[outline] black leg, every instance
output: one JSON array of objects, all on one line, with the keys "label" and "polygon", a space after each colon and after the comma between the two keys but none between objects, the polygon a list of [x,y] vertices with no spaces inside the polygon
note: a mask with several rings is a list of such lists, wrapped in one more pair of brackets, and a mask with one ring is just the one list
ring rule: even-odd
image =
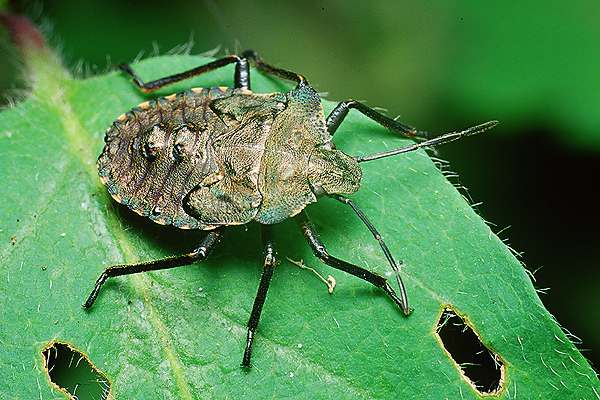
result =
[{"label": "black leg", "polygon": [[251,50],[247,50],[242,53],[242,57],[243,57],[253,62],[257,69],[258,69],[265,73],[298,83],[299,86],[304,85],[308,85],[308,82],[305,77],[297,73],[289,71],[284,69],[278,68],[264,62],[255,51]]},{"label": "black leg", "polygon": [[250,79],[248,62],[244,57],[240,57],[236,55],[230,55],[198,67],[179,73],[158,79],[145,83],[141,79],[128,64],[121,64],[119,68],[128,74],[132,77],[134,83],[144,92],[149,93],[159,89],[167,85],[181,81],[223,67],[232,63],[236,63],[234,77],[234,88],[250,89]]},{"label": "black leg", "polygon": [[215,70],[235,62],[234,87],[236,88],[251,89],[250,77],[248,60],[252,61],[258,69],[268,74],[296,82],[300,85],[308,84],[306,78],[299,74],[273,66],[264,62],[255,51],[248,50],[243,52],[241,56],[235,55],[230,55],[198,67],[179,73],[148,82],[144,82],[133,70],[128,64],[121,64],[119,68],[128,74],[132,77],[134,83],[144,92],[149,93],[159,89],[167,85],[174,83]]},{"label": "black leg", "polygon": [[167,258],[143,263],[126,265],[117,265],[106,268],[97,280],[92,291],[83,305],[84,309],[89,309],[93,304],[102,286],[109,277],[113,277],[157,270],[172,268],[190,264],[196,261],[204,260],[213,248],[220,240],[221,234],[220,230],[216,230],[208,233],[202,242],[200,246],[191,252],[180,256]]},{"label": "black leg", "polygon": [[242,362],[241,366],[248,368],[252,365],[250,362],[252,350],[254,335],[258,325],[261,313],[266,297],[271,280],[276,260],[276,256],[274,247],[271,236],[271,226],[267,225],[262,225],[263,229],[263,241],[265,245],[265,257],[263,270],[256,297],[254,301],[253,308],[248,323],[247,340]]},{"label": "black leg", "polygon": [[326,125],[329,133],[333,136],[336,131],[347,115],[350,109],[355,109],[361,113],[383,126],[406,137],[413,138],[419,133],[416,129],[393,119],[389,118],[369,107],[355,100],[347,100],[340,103],[331,111],[326,120]]},{"label": "black leg", "polygon": [[391,287],[385,278],[377,274],[332,256],[328,252],[318,235],[313,224],[312,224],[304,211],[294,218],[299,224],[315,256],[328,265],[332,267],[349,273],[366,281],[383,290],[388,296],[402,311],[406,315],[410,314],[410,310],[406,308],[407,306]]},{"label": "black leg", "polygon": [[332,195],[332,197],[341,202],[350,206],[360,219],[367,227],[378,242],[383,251],[385,256],[396,275],[396,279],[400,292],[400,299],[402,303],[402,309],[405,314],[409,315],[411,311],[409,305],[405,287],[400,275],[400,270],[389,249],[378,231],[366,216],[351,199],[345,197],[340,195]]}]

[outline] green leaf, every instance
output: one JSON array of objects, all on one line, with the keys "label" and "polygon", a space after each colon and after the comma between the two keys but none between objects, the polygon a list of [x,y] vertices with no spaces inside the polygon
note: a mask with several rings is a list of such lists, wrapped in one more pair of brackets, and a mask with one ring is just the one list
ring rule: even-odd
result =
[{"label": "green leaf", "polygon": [[[287,221],[275,227],[280,259],[299,259],[338,280],[332,296],[314,275],[285,261],[276,269],[255,342],[252,371],[246,372],[239,367],[245,342],[246,324],[260,278],[262,259],[258,225],[232,228],[208,261],[181,268],[112,279],[104,287],[91,313],[80,308],[98,276],[107,265],[148,260],[188,251],[204,234],[160,227],[113,203],[97,176],[95,161],[102,147],[104,130],[122,113],[146,99],[122,74],[115,72],[85,80],[74,79],[49,56],[35,60],[32,97],[0,114],[0,224],[0,289],[1,398],[32,399],[62,398],[50,384],[42,364],[42,350],[54,339],[79,349],[109,378],[115,399],[154,398],[176,399],[209,398],[479,398],[437,340],[435,329],[444,306],[450,305],[469,321],[484,343],[506,362],[506,376],[499,398],[597,398],[600,386],[593,370],[542,305],[523,267],[422,151],[365,164],[362,188],[354,197],[384,235],[393,254],[405,262],[403,273],[414,313],[406,319],[382,293],[361,280],[318,264],[293,222]],[[377,244],[348,208],[326,198],[308,209],[331,253],[385,275],[389,268]],[[352,154],[374,152],[408,143],[361,116],[352,114],[336,134],[337,146]],[[204,57],[170,56],[148,59],[134,66],[145,79],[158,78],[208,61]],[[194,86],[231,85],[231,67],[171,88],[163,94]],[[282,90],[282,84],[255,73],[252,78],[255,91]],[[327,112],[335,103],[325,102]]]}]

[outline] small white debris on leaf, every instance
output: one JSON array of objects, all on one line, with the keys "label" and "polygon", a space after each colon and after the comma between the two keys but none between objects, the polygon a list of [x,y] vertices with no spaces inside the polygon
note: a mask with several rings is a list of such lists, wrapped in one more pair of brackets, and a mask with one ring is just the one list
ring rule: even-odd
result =
[{"label": "small white debris on leaf", "polygon": [[302,260],[298,261],[293,260],[288,257],[286,257],[289,262],[293,264],[302,269],[306,269],[312,272],[327,286],[329,294],[332,294],[336,285],[336,281],[334,277],[330,275],[326,279],[317,271],[313,268],[305,265]]}]

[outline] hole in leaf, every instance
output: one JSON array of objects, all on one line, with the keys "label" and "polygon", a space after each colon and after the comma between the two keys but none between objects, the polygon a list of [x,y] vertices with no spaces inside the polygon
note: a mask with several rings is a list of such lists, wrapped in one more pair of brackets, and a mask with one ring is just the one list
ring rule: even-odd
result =
[{"label": "hole in leaf", "polygon": [[70,399],[82,400],[93,399],[109,400],[113,398],[110,394],[110,385],[108,379],[90,361],[88,357],[70,345],[65,343],[51,341],[42,351],[44,368],[48,374],[51,383],[60,391],[68,395]]},{"label": "hole in leaf", "polygon": [[436,332],[449,355],[458,366],[469,383],[481,394],[496,394],[500,391],[504,378],[504,364],[500,357],[484,346],[479,337],[467,323],[450,308],[445,308],[437,325]]}]

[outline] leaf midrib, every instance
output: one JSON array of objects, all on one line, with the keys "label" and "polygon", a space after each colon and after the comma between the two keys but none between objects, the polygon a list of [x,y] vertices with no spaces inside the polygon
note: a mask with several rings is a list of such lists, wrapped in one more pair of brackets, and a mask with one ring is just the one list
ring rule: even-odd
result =
[{"label": "leaf midrib", "polygon": [[[56,66],[61,73],[57,75],[38,75],[37,79],[46,81],[43,90],[55,94],[52,98],[41,93],[33,92],[33,97],[55,112],[61,122],[68,147],[73,158],[79,161],[89,178],[86,182],[90,190],[96,190],[99,185],[96,178],[95,158],[91,150],[95,148],[91,133],[87,131],[73,110],[68,94],[74,81],[70,74],[60,66]],[[150,321],[159,340],[164,353],[168,361],[181,398],[192,400],[193,398],[189,384],[185,378],[181,361],[173,347],[171,338],[148,293],[149,284],[148,278],[141,275],[134,275],[127,279],[136,292],[140,293],[146,307],[149,311]],[[118,217],[113,213],[103,213],[106,231],[112,236],[115,249],[119,254],[122,260],[132,260],[136,258],[131,244],[120,228]],[[96,206],[100,209],[98,202]],[[49,69],[42,69],[43,72]]]}]

